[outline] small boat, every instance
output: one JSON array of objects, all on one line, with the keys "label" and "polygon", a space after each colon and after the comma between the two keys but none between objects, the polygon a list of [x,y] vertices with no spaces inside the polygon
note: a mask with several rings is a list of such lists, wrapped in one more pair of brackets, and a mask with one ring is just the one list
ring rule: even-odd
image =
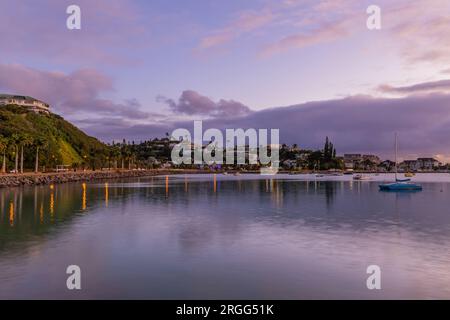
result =
[{"label": "small boat", "polygon": [[355,176],[354,175],[353,180],[361,181],[365,181],[373,179],[372,178],[368,176],[365,176],[361,174],[359,174]]},{"label": "small boat", "polygon": [[395,183],[385,184],[379,185],[380,191],[420,191],[423,189],[422,186],[414,183],[401,182],[397,182]]},{"label": "small boat", "polygon": [[405,172],[405,177],[406,177],[410,178],[415,176],[415,174],[411,172],[407,172],[406,174]]},{"label": "small boat", "polygon": [[236,172],[235,171],[234,176],[239,176],[242,174],[240,172]]},{"label": "small boat", "polygon": [[411,182],[411,179],[398,179],[398,162],[397,158],[398,152],[398,137],[396,133],[395,138],[395,181],[397,181],[393,183],[383,184],[379,185],[380,192],[381,191],[422,191],[422,186],[418,184],[414,183]]},{"label": "small boat", "polygon": [[324,177],[324,175],[322,174],[316,174],[315,177],[320,178]]},{"label": "small boat", "polygon": [[225,175],[228,175],[228,172],[224,172],[221,174]]}]

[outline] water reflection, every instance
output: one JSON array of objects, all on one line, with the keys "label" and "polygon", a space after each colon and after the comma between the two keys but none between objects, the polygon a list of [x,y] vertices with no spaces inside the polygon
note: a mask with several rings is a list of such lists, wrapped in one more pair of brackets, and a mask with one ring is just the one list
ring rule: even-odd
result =
[{"label": "water reflection", "polygon": [[9,216],[10,226],[14,226],[14,221],[15,217],[14,210],[14,204],[11,200],[10,205],[10,211],[9,209],[10,214]]},{"label": "water reflection", "polygon": [[109,197],[109,184],[107,183],[105,183],[105,207],[108,207]]},{"label": "water reflection", "polygon": [[[424,184],[424,192],[415,194],[378,192],[378,184],[369,182],[300,180],[260,177],[244,179],[211,175],[198,177],[185,175],[89,184],[85,183],[0,190],[0,271],[2,282],[0,297],[31,295],[29,285],[45,297],[62,294],[56,287],[33,280],[31,285],[24,282],[13,270],[20,266],[33,274],[60,274],[64,283],[63,267],[74,260],[88,269],[90,277],[103,284],[110,283],[138,298],[237,298],[366,297],[367,293],[358,281],[364,281],[365,273],[359,273],[367,263],[384,264],[390,268],[387,276],[392,282],[392,288],[384,290],[383,297],[429,297],[433,294],[441,298],[450,294],[450,256],[447,249],[450,244],[449,183]],[[115,297],[100,285],[85,292],[86,297]],[[326,285],[345,286],[346,290],[334,292]],[[420,288],[410,288],[410,276],[420,283]],[[193,282],[200,291],[191,290]],[[49,284],[54,280],[42,276]]]},{"label": "water reflection", "polygon": [[86,187],[87,189],[86,183],[82,183],[82,210],[85,211],[87,207],[87,202],[86,191]]},{"label": "water reflection", "polygon": [[[47,187],[0,189],[0,224],[2,232],[7,226],[20,228],[34,223],[45,224],[62,221],[80,213],[103,207],[108,208],[111,203],[124,205],[131,201],[142,201],[166,206],[181,203],[197,204],[208,207],[209,195],[219,194],[221,202],[210,202],[216,206],[222,206],[229,201],[235,201],[244,210],[255,213],[258,217],[264,217],[266,213],[270,216],[276,208],[284,211],[289,220],[296,219],[321,223],[330,222],[316,218],[328,213],[345,212],[339,219],[348,221],[355,226],[359,221],[354,218],[362,213],[353,210],[365,202],[365,214],[381,215],[386,219],[405,212],[405,208],[413,208],[412,203],[418,203],[422,209],[425,204],[432,205],[441,213],[446,207],[442,204],[432,202],[426,192],[421,194],[405,193],[378,193],[376,183],[333,182],[327,181],[292,181],[280,179],[264,179],[223,181],[214,175],[203,181],[190,180],[187,175],[182,178],[172,177],[144,179],[124,183],[118,182],[88,185],[87,183],[61,185]],[[443,198],[449,186],[445,184],[430,184],[428,188],[433,195],[431,199]],[[382,224],[384,219],[377,222]],[[275,222],[282,223],[282,219]],[[81,189],[81,194],[76,191]]]}]

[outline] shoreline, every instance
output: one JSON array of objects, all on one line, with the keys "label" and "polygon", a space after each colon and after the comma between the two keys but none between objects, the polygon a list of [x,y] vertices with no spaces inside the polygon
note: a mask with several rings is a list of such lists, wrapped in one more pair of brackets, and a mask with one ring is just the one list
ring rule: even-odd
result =
[{"label": "shoreline", "polygon": [[[110,180],[123,178],[146,177],[166,175],[189,174],[210,174],[215,173],[219,174],[223,172],[213,172],[195,169],[149,169],[147,170],[118,170],[94,171],[90,170],[84,171],[76,171],[56,172],[40,173],[28,172],[21,174],[0,174],[0,188],[30,186],[42,185],[59,184],[74,182],[90,182],[100,180]],[[259,173],[259,171],[255,171],[253,172],[245,172],[253,174]]]},{"label": "shoreline", "polygon": [[[222,174],[222,171],[217,172],[193,169],[151,169],[147,170],[126,170],[96,171],[81,171],[38,173],[10,174],[0,174],[0,188],[10,187],[33,186],[39,185],[60,184],[74,182],[88,182],[100,180],[108,180],[124,178],[159,176],[164,175],[195,174]],[[282,170],[277,174],[293,174],[297,175],[308,174],[328,174],[331,172],[323,171],[317,172],[305,171],[299,172]],[[376,174],[381,172],[355,172],[355,174]],[[259,174],[259,171],[246,171],[241,174]],[[422,172],[425,173],[448,173],[446,172]],[[231,174],[237,171],[227,171]],[[386,174],[391,172],[382,172]]]},{"label": "shoreline", "polygon": [[125,170],[123,171],[120,170],[116,171],[78,171],[62,172],[58,173],[54,172],[48,173],[35,173],[13,174],[4,174],[0,175],[0,188],[9,187],[34,186],[39,185],[60,184],[74,182],[87,182],[99,180],[103,180],[138,177],[153,176],[163,174],[169,174],[168,170],[147,170],[139,171]]}]

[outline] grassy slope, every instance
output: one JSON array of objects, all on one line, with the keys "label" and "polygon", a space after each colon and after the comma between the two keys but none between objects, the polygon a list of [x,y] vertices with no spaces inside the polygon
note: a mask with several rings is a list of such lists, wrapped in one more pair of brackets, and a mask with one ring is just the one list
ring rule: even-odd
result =
[{"label": "grassy slope", "polygon": [[[77,128],[59,116],[54,114],[47,115],[30,112],[23,108],[16,106],[0,106],[0,135],[8,137],[15,133],[24,134],[28,134],[34,138],[39,137],[46,140],[48,145],[47,149],[43,153],[41,157],[44,162],[49,162],[50,157],[54,156],[58,164],[65,164],[70,165],[73,163],[81,163],[83,156],[89,154],[91,148],[98,150],[102,150],[107,147],[96,139],[87,135]],[[32,158],[32,152],[35,148],[32,146],[26,148],[27,158]]]}]

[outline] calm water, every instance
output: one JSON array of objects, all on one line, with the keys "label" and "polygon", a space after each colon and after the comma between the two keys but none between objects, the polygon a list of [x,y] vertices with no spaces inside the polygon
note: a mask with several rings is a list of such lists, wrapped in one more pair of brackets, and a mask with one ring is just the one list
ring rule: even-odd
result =
[{"label": "calm water", "polygon": [[[424,191],[417,193],[379,193],[377,181],[352,182],[350,177],[319,178],[312,176],[280,176],[275,180],[254,175],[235,177],[218,175],[216,184],[212,175],[192,176],[171,176],[166,184],[165,177],[134,180],[112,181],[108,183],[73,184],[18,189],[0,189],[0,298],[106,298],[203,299],[226,298],[238,299],[381,298],[450,298],[450,175],[418,175],[416,181],[423,181]],[[75,292],[66,289],[66,267],[73,264],[80,265],[82,272],[82,290]],[[369,291],[366,287],[366,267],[374,263],[382,268],[382,290]],[[387,180],[388,176],[376,176],[375,180]]]}]

